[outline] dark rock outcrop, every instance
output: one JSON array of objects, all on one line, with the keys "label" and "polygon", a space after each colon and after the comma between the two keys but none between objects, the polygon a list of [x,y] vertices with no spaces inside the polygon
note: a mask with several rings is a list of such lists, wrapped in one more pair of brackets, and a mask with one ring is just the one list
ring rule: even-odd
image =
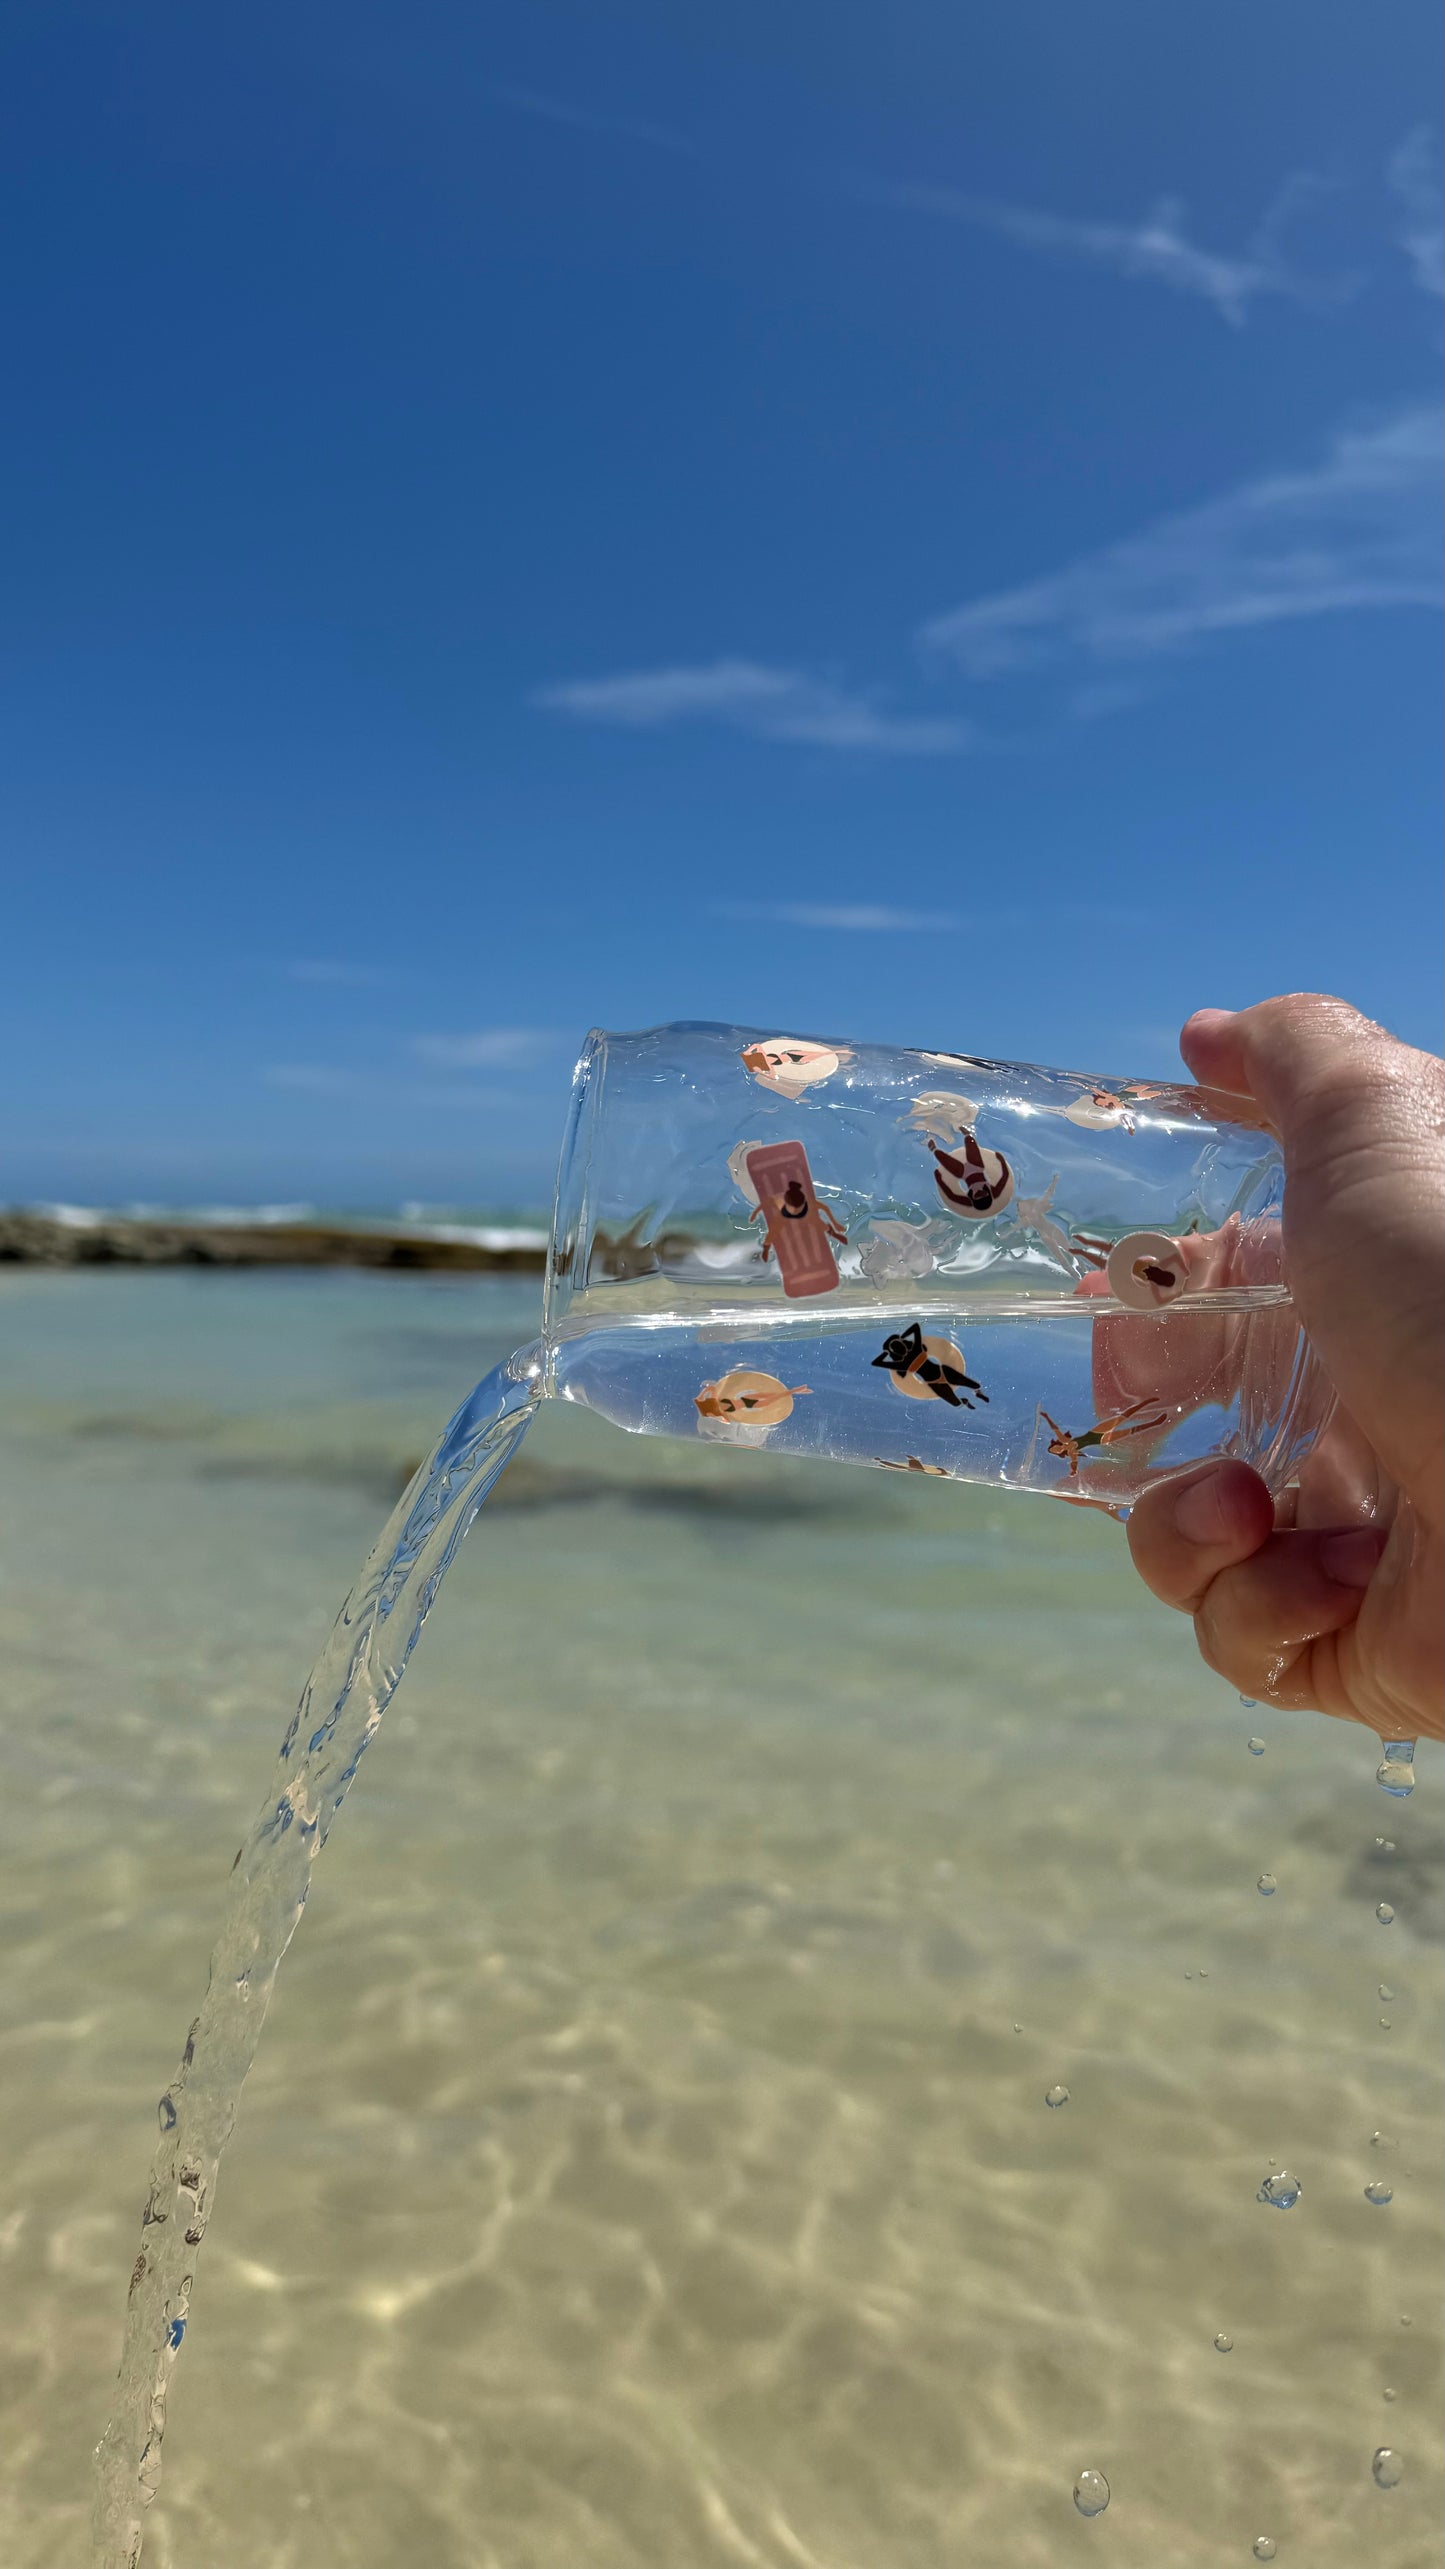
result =
[{"label": "dark rock outcrop", "polygon": [[321,1222],[212,1224],[106,1216],[84,1224],[64,1222],[39,1212],[0,1209],[0,1262],[61,1266],[330,1267],[492,1273],[541,1273],[545,1251],[529,1245],[489,1247],[473,1241],[434,1238],[416,1232],[369,1231]]}]

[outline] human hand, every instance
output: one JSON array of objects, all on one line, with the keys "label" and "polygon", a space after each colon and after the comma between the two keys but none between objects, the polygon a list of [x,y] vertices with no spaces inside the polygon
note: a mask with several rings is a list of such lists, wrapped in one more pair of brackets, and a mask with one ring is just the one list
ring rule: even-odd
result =
[{"label": "human hand", "polygon": [[1131,1512],[1127,1532],[1136,1568],[1158,1598],[1192,1615],[1203,1659],[1247,1696],[1358,1721],[1388,1739],[1445,1736],[1441,1657],[1445,1599],[1445,1393],[1439,1322],[1445,1302],[1445,1064],[1401,1044],[1339,999],[1295,994],[1238,1012],[1200,1011],[1184,1027],[1180,1051],[1200,1085],[1252,1099],[1279,1137],[1285,1154],[1284,1269],[1299,1317],[1340,1399],[1335,1421],[1308,1461],[1292,1505],[1278,1511],[1261,1479],[1243,1462],[1222,1461],[1147,1491]]}]

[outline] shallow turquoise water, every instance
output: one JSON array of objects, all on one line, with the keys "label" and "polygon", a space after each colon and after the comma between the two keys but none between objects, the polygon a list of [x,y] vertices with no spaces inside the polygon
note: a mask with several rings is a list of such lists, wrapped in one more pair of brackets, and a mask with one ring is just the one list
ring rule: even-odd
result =
[{"label": "shallow turquoise water", "polygon": [[[1188,1630],[1137,1594],[1114,1529],[1065,1508],[701,1446],[639,1441],[563,1410],[545,1416],[463,1555],[328,1850],[266,2030],[200,2272],[147,2562],[307,2569],[492,2569],[931,2568],[1106,2560],[1116,2569],[1246,2558],[1259,2531],[1312,2569],[1409,2569],[1432,2556],[1438,2510],[1440,1768],[1428,1750],[1409,1804],[1378,1791],[1372,1740],[1305,1717],[1246,1711],[1194,1662]],[[536,1326],[527,1285],[404,1277],[15,1274],[0,1281],[0,1625],[7,1685],[0,1765],[0,2557],[28,2569],[78,2557],[158,2094],[198,1996],[230,1860],[309,1662],[408,1465],[473,1378]],[[1304,2185],[1287,2215],[1255,2200],[1272,2160]],[[1071,2495],[1081,2468],[1109,2478],[1108,2512],[1084,2522]],[[1386,2442],[1407,2456],[1398,2488],[1375,2487],[1370,2456]],[[1395,2200],[1363,2200],[1384,2164]]]}]

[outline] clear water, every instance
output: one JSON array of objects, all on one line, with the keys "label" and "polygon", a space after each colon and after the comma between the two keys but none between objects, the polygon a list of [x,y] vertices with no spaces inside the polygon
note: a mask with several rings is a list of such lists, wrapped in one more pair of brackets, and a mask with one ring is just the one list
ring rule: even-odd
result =
[{"label": "clear water", "polygon": [[[1379,1846],[1375,1743],[1344,1725],[1273,1711],[1267,1759],[1241,1758],[1236,1704],[1137,1582],[1106,1518],[897,1473],[635,1437],[562,1403],[544,1405],[461,1556],[334,1835],[270,2011],[197,2277],[144,2569],[556,2568],[845,2560],[930,2569],[943,2557],[1037,2569],[1105,2540],[1116,2569],[1193,2569],[1247,2555],[1258,2526],[1314,2569],[1414,2569],[1436,2540],[1440,2354],[1441,1762],[1431,1753]],[[0,1275],[0,1649],[0,2559],[27,2569],[85,2558],[89,2453],[106,2415],[156,2094],[190,2015],[239,1829],[337,1597],[447,1408],[536,1323],[524,1287],[427,1278]],[[1384,2381],[1410,2471],[1386,2498],[1367,2469]],[[1377,2124],[1396,2138],[1390,2220],[1362,2202],[1362,2147]],[[1253,2189],[1284,2160],[1306,2183],[1298,2218],[1264,2224]],[[1397,2030],[1383,2047],[1373,2017],[1386,1889]],[[1084,2525],[1070,2498],[1082,2462],[1110,2480],[1108,2515]],[[1289,1898],[1255,1896],[1268,1861]]]},{"label": "clear water", "polygon": [[1102,2473],[1092,2468],[1086,2468],[1079,2473],[1074,2489],[1074,2503],[1078,2512],[1085,2517],[1094,2517],[1105,2512],[1109,2504],[1111,2494],[1108,2481]]},{"label": "clear water", "polygon": [[1293,1402],[1300,1346],[1293,1311],[1274,1289],[1239,1293],[1237,1310],[1098,1320],[1077,1300],[1015,1308],[938,1297],[914,1325],[917,1357],[907,1355],[906,1313],[805,1305],[748,1317],[723,1309],[681,1318],[644,1311],[610,1324],[594,1317],[573,1336],[563,1333],[550,1359],[550,1388],[632,1432],[713,1441],[792,1455],[999,1484],[1127,1508],[1154,1481],[1222,1450],[1246,1454],[1268,1474],[1298,1428]]},{"label": "clear water", "polygon": [[1303,2190],[1301,2183],[1289,2170],[1283,2169],[1266,2176],[1259,2188],[1257,2198],[1260,2202],[1282,2210],[1291,2210],[1298,2204]]},{"label": "clear water", "polygon": [[1416,1743],[1412,1741],[1386,1742],[1384,1756],[1376,1772],[1376,1782],[1394,1798],[1406,1799],[1413,1790],[1415,1781],[1413,1764]]},{"label": "clear water", "polygon": [[239,1850],[202,2007],[190,2030],[177,2071],[158,2102],[159,2135],[130,2283],[120,2371],[112,2414],[96,2453],[94,2569],[137,2569],[146,2513],[158,2490],[171,2373],[185,2336],[196,2267],[212,2211],[217,2179],[280,1966],[305,1908],[314,1863],[401,1677],[441,1581],[482,1504],[526,1432],[541,1391],[540,1348],[522,1350],[486,1376],[452,1418],[402,1498],[345,1601],[286,1732],[267,1794]]}]

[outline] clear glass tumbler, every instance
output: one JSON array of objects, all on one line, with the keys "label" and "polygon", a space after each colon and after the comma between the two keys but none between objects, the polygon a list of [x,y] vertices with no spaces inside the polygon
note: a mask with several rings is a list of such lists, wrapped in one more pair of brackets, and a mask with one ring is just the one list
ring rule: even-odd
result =
[{"label": "clear glass tumbler", "polygon": [[630,1431],[705,1439],[1008,1486],[1125,1508],[1151,1483],[1217,1454],[1244,1457],[1277,1493],[1295,1478],[1332,1405],[1283,1283],[1281,1152],[1248,1103],[1177,1084],[1121,1080],[972,1057],[682,1023],[630,1035],[593,1033],[578,1064],[559,1177],[543,1339],[544,1392],[587,1405]]}]

